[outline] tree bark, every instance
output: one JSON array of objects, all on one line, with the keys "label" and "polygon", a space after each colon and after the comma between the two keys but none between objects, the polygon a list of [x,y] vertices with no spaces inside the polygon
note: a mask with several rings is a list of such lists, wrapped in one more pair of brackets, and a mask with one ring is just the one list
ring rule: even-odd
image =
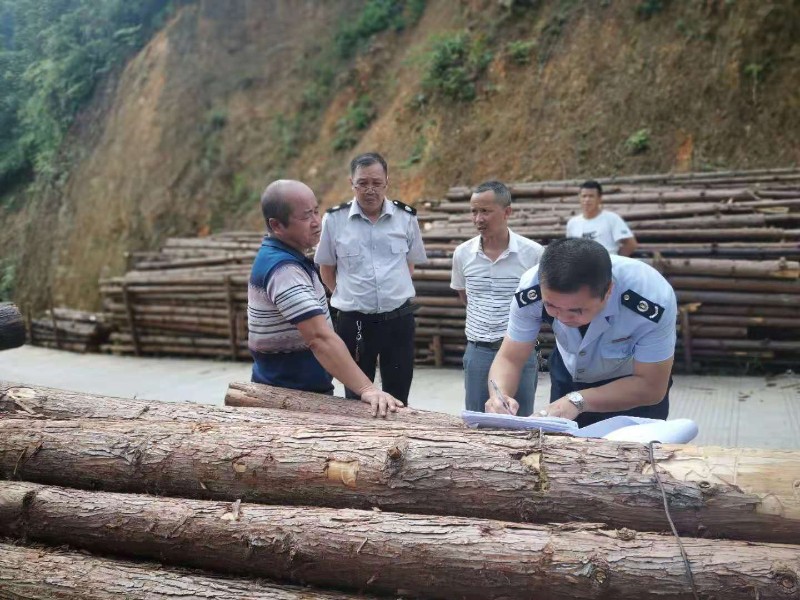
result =
[{"label": "tree bark", "polygon": [[[9,482],[0,483],[0,532],[52,544],[66,544],[99,552],[114,552],[179,565],[294,582],[391,595],[407,595],[438,599],[546,599],[691,597],[684,564],[675,537],[628,531],[606,530],[593,525],[529,526],[487,520],[303,507],[263,506],[80,491]],[[797,597],[800,570],[800,546],[685,538],[684,543],[699,594],[729,600]]]},{"label": "tree bark", "polygon": [[8,303],[6,304],[0,304],[0,350],[6,350],[16,348],[22,346],[26,340],[26,333],[24,320],[18,308],[13,304]]},{"label": "tree bark", "polygon": [[[645,531],[668,531],[662,497],[651,472],[648,448],[639,444],[504,432],[418,429],[403,431],[313,425],[286,412],[284,426],[235,425],[208,423],[0,420],[0,477],[81,488],[236,501],[240,499],[271,504],[299,504],[494,518],[503,520],[544,522],[584,520]],[[800,502],[795,485],[800,478],[800,452],[786,452],[673,446],[654,450],[675,526],[684,534],[795,544],[800,537]]]},{"label": "tree bark", "polygon": [[[223,423],[283,426],[287,423],[287,409],[215,406],[187,402],[175,403],[149,400],[120,398],[0,381],[0,416],[19,418],[43,418],[61,420],[83,419],[165,421],[188,423]],[[386,418],[372,418],[370,405],[360,402],[333,398],[324,395],[259,385],[269,393],[259,396],[277,399],[289,397],[297,400],[300,405],[312,411],[315,402],[323,402],[328,409],[344,404],[349,411],[345,414],[340,410],[327,412],[319,411],[290,415],[288,418],[323,427],[343,427],[356,426],[366,429],[412,430],[421,427],[439,427],[449,415],[433,412],[402,409],[403,413],[418,413],[416,420],[406,419],[394,413]],[[453,419],[453,427],[464,428],[463,421]]]},{"label": "tree bark", "polygon": [[0,598],[18,600],[140,600],[173,600],[177,598],[201,598],[209,600],[343,600],[367,597],[334,592],[320,591],[227,577],[216,577],[210,574],[191,570],[164,567],[156,563],[131,562],[39,547],[22,547],[0,542]]},{"label": "tree bark", "polygon": [[[362,407],[352,401],[320,394],[245,382],[234,382],[229,385],[224,401],[226,406],[237,407],[251,407],[281,409],[299,412],[358,417],[363,414]],[[409,408],[387,416],[387,420],[411,423],[433,428],[447,427],[452,428],[465,428],[463,420],[459,417],[443,413]]]}]

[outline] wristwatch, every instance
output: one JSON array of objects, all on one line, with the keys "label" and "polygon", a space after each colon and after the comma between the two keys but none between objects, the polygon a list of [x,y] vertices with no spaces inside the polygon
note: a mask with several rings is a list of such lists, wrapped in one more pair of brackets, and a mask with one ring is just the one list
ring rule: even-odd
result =
[{"label": "wristwatch", "polygon": [[573,404],[578,410],[580,415],[584,411],[586,402],[584,398],[580,392],[574,391],[569,393],[565,396],[569,402]]}]

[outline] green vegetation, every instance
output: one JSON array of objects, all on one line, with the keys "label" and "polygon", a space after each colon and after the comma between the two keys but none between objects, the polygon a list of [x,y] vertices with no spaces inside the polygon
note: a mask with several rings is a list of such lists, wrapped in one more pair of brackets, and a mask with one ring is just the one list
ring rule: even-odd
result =
[{"label": "green vegetation", "polygon": [[355,21],[343,23],[335,37],[336,50],[341,58],[350,58],[376,34],[387,30],[400,31],[409,25],[415,24],[425,11],[425,0],[368,0]]},{"label": "green vegetation", "polygon": [[645,128],[635,132],[629,136],[625,143],[626,150],[632,155],[637,155],[646,152],[650,147],[650,130]]},{"label": "green vegetation", "polygon": [[54,168],[54,159],[64,136],[76,113],[91,96],[98,81],[133,51],[142,45],[160,24],[172,5],[168,0],[0,0],[0,188],[29,180],[35,174],[50,174]]},{"label": "green vegetation", "polygon": [[638,16],[644,19],[648,19],[663,11],[670,0],[643,0],[636,6],[636,11]]},{"label": "green vegetation", "polygon": [[203,135],[203,154],[201,160],[201,164],[204,172],[208,174],[214,169],[221,159],[221,133],[227,124],[227,113],[224,109],[216,108],[207,112],[204,120],[201,126]]},{"label": "green vegetation", "polygon": [[568,24],[576,12],[583,7],[584,3],[573,0],[560,0],[554,12],[543,26],[541,30],[538,42],[538,61],[541,66],[545,65],[549,60],[557,45],[565,31]]},{"label": "green vegetation", "polygon": [[492,58],[492,53],[487,49],[485,41],[480,38],[474,38],[464,32],[443,37],[436,41],[430,54],[426,73],[423,80],[423,87],[434,93],[438,93],[451,100],[462,101],[473,101],[477,94],[476,83],[484,73]]},{"label": "green vegetation", "polygon": [[423,158],[427,144],[427,141],[423,135],[420,135],[417,139],[408,158],[399,164],[400,168],[408,168],[421,162]]},{"label": "green vegetation", "polygon": [[746,77],[750,78],[752,85],[752,100],[755,105],[757,102],[757,89],[760,82],[762,82],[765,74],[765,64],[759,63],[750,63],[745,65],[743,70]]},{"label": "green vegetation", "polygon": [[516,40],[508,43],[506,48],[509,59],[514,63],[518,65],[527,65],[530,61],[530,56],[533,49],[536,45],[535,41]]},{"label": "green vegetation", "polygon": [[360,132],[366,129],[374,119],[376,115],[376,111],[370,96],[363,94],[355,101],[350,103],[343,117],[338,120],[336,133],[333,143],[333,149],[337,151],[350,149],[356,145],[360,136]]}]

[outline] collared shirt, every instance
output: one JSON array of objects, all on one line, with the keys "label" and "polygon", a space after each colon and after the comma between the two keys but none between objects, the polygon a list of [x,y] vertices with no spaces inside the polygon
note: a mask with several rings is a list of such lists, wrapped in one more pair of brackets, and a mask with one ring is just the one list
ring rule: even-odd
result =
[{"label": "collared shirt", "polygon": [[587,238],[596,241],[605,247],[611,255],[618,254],[619,241],[632,238],[633,234],[627,224],[620,216],[613,212],[603,210],[595,218],[587,219],[582,215],[577,215],[568,220],[566,231],[566,238]]},{"label": "collared shirt", "polygon": [[[566,367],[575,382],[593,382],[632,374],[634,361],[645,363],[660,362],[673,356],[676,339],[677,302],[673,289],[663,276],[650,266],[636,260],[619,256],[611,256],[613,289],[603,309],[591,322],[583,338],[578,328],[568,327],[555,319],[552,324],[558,348]],[[540,330],[543,311],[537,266],[522,275],[517,293],[512,300],[507,334],[512,340],[522,342],[534,342]]]},{"label": "collared shirt", "polygon": [[357,311],[371,314],[389,312],[399,307],[415,295],[408,263],[417,264],[427,260],[416,216],[385,199],[381,214],[375,223],[371,222],[354,199],[349,204],[326,213],[323,221],[321,238],[315,254],[315,262],[320,265],[335,265],[337,269],[335,290],[331,299],[331,305],[342,311]]},{"label": "collared shirt", "polygon": [[494,261],[488,258],[482,250],[480,235],[459,245],[454,252],[450,288],[457,290],[466,290],[467,299],[465,332],[468,341],[494,342],[503,338],[507,330],[509,311],[509,302],[517,288],[521,276],[532,267],[538,264],[544,248],[539,244],[515,233],[509,229],[509,244],[506,250]]}]

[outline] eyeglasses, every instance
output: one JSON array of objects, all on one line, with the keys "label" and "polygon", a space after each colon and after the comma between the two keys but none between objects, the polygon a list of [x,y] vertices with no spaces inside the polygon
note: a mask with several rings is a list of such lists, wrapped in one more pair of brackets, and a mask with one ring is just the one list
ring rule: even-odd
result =
[{"label": "eyeglasses", "polygon": [[380,191],[385,188],[387,184],[383,183],[370,185],[360,183],[356,183],[352,186],[360,191],[365,192],[370,191],[368,190]]}]

